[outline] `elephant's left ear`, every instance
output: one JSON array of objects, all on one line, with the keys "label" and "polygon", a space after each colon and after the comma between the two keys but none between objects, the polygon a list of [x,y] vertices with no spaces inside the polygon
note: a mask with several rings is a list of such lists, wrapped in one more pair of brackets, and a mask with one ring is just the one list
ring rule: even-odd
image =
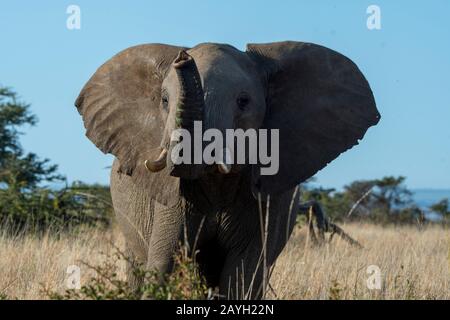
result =
[{"label": "elephant's left ear", "polygon": [[378,123],[380,116],[377,110],[372,92],[368,83],[356,65],[348,58],[330,49],[314,44],[295,42],[281,42],[265,44],[251,44],[247,46],[247,53],[255,62],[267,89],[267,110],[264,127],[268,129],[279,129],[279,172],[274,175],[261,175],[258,167],[254,167],[254,193],[259,191],[265,194],[280,193],[293,187],[309,178],[342,153],[357,144],[369,127]]}]

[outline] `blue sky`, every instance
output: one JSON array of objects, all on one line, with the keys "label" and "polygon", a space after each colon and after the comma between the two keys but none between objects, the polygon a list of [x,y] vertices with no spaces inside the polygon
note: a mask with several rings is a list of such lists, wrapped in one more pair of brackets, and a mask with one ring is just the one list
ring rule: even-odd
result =
[{"label": "blue sky", "polygon": [[[247,42],[266,42],[293,40],[318,43],[343,53],[356,62],[371,84],[382,118],[378,126],[371,128],[360,145],[342,155],[317,175],[319,184],[329,187],[339,187],[356,179],[377,178],[386,175],[405,175],[411,188],[450,188],[450,0],[421,1],[240,1],[71,1],[2,1],[0,13],[0,83],[14,88],[24,100],[32,104],[32,110],[40,118],[37,127],[26,128],[22,143],[25,148],[51,159],[70,180],[108,183],[111,157],[103,155],[85,136],[81,120],[72,104],[83,85],[100,65],[116,53],[132,45],[154,42],[190,46],[203,42],[229,43],[242,50]],[[373,3],[381,8],[381,30],[368,30],[366,26],[366,8]],[[81,30],[66,29],[66,9],[71,3],[81,7]]]}]

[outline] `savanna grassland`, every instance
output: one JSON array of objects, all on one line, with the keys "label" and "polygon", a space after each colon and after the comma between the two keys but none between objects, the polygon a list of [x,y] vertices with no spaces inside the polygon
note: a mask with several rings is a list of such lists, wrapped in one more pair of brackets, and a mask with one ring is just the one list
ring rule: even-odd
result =
[{"label": "savanna grassland", "polygon": [[[270,299],[450,299],[449,247],[450,231],[439,226],[417,227],[412,226],[392,227],[383,227],[371,224],[352,223],[343,225],[344,229],[363,245],[363,250],[350,245],[336,237],[332,242],[319,247],[313,247],[308,240],[306,228],[297,228],[287,246],[278,260],[271,278],[271,289],[267,292]],[[4,232],[0,233],[0,295],[5,295],[9,298],[28,299],[48,299],[44,287],[60,293],[65,290],[67,276],[66,271],[68,266],[75,264],[81,266],[81,283],[85,282],[95,275],[93,270],[84,266],[80,261],[95,265],[102,264],[114,251],[116,246],[123,249],[124,241],[118,229],[114,227],[109,229],[87,229],[76,236],[68,235],[38,237],[30,235],[12,237]],[[377,265],[381,271],[381,290],[368,290],[366,282],[369,276],[366,269],[370,265]],[[124,278],[124,267],[122,263],[118,268],[118,278]]]}]

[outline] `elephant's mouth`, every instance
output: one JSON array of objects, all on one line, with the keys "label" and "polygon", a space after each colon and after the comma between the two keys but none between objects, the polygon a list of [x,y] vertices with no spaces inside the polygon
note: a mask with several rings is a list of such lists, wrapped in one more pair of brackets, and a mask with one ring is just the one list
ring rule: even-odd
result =
[{"label": "elephant's mouth", "polygon": [[[184,164],[178,165],[173,163],[172,158],[167,148],[160,148],[160,154],[156,159],[152,160],[145,160],[145,166],[149,172],[158,172],[162,170],[167,167],[171,168],[170,169],[170,175],[173,176],[183,178],[193,179],[197,178],[203,174],[226,174],[235,173],[238,171],[236,166],[234,166],[226,161],[218,161],[217,163],[209,165],[205,164]],[[196,167],[200,170],[194,171]],[[170,147],[169,150],[174,151]]]},{"label": "elephant's mouth", "polygon": [[232,170],[232,165],[225,160],[219,161],[213,165],[208,165],[198,160],[199,156],[195,156],[196,151],[202,153],[204,146],[195,145],[195,136],[204,132],[198,132],[195,127],[195,122],[202,122],[204,118],[204,111],[205,107],[204,94],[198,69],[193,57],[189,55],[186,51],[181,50],[172,65],[176,72],[179,84],[180,91],[176,105],[175,122],[175,129],[183,129],[185,133],[189,134],[191,138],[189,147],[191,151],[191,160],[180,163],[175,160],[179,155],[176,149],[181,142],[179,138],[170,137],[170,143],[163,141],[159,156],[152,160],[145,160],[145,166],[151,172],[159,172],[167,167],[171,176],[190,179],[198,179],[202,174],[216,172],[223,174],[229,174]]}]

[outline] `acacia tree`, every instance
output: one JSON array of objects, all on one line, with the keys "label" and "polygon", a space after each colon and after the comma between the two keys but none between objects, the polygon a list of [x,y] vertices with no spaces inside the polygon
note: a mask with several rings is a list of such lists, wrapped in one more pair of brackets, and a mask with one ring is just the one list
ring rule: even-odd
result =
[{"label": "acacia tree", "polygon": [[450,220],[450,207],[449,200],[450,199],[446,198],[436,203],[431,206],[430,207],[431,210],[441,215],[444,220]]},{"label": "acacia tree", "polygon": [[398,177],[388,176],[380,179],[368,180],[357,180],[345,186],[342,191],[337,191],[333,189],[313,188],[306,186],[306,190],[303,193],[303,199],[307,201],[312,200],[320,202],[328,216],[334,220],[361,219],[379,222],[413,222],[424,213],[413,203],[411,191],[404,185],[405,177],[400,176]]}]

